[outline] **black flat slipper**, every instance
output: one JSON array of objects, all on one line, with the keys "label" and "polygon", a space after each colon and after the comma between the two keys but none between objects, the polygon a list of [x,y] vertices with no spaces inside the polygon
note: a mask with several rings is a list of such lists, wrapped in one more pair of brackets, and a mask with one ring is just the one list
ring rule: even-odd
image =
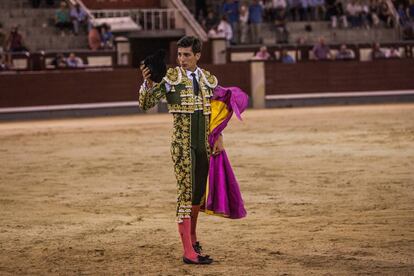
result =
[{"label": "black flat slipper", "polygon": [[185,257],[183,257],[183,262],[187,264],[205,265],[211,264],[213,261],[214,260],[210,258],[205,256],[198,255],[197,257],[197,261],[194,261]]}]

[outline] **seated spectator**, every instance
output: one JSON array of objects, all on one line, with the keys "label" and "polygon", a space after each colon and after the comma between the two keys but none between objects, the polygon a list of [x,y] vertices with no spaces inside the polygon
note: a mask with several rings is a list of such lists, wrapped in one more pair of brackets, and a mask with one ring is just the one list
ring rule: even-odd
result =
[{"label": "seated spectator", "polygon": [[25,47],[23,40],[23,38],[19,32],[17,26],[16,26],[14,27],[13,27],[7,39],[5,44],[6,46],[6,51],[17,52],[23,52],[28,51],[27,47]]},{"label": "seated spectator", "polygon": [[73,25],[75,35],[77,35],[79,34],[80,26],[83,26],[87,31],[88,25],[88,18],[86,12],[82,9],[78,3],[71,9],[70,15]]},{"label": "seated spectator", "polygon": [[57,54],[55,58],[50,62],[50,65],[52,65],[57,69],[62,68],[66,68],[67,66],[67,61],[63,54]]},{"label": "seated spectator", "polygon": [[266,46],[261,46],[259,51],[257,52],[253,58],[255,60],[268,60],[272,57],[271,56],[268,51]]},{"label": "seated spectator", "polygon": [[292,56],[289,55],[287,50],[283,49],[281,53],[280,61],[285,64],[292,64],[296,63]]},{"label": "seated spectator", "polygon": [[373,48],[371,54],[371,59],[373,60],[378,59],[382,59],[386,58],[386,56],[385,51],[380,48],[380,44],[378,43],[374,43]]},{"label": "seated spectator", "polygon": [[62,36],[66,35],[65,34],[65,29],[69,30],[73,30],[73,25],[71,21],[70,14],[68,9],[67,4],[64,0],[60,4],[60,8],[56,11],[55,16],[55,25],[60,31]]},{"label": "seated spectator", "polygon": [[401,55],[398,48],[394,47],[391,47],[387,54],[386,55],[387,58],[401,58]]},{"label": "seated spectator", "polygon": [[227,17],[228,16],[224,15],[221,20],[217,28],[219,32],[225,33],[224,34],[224,35],[229,45],[233,37],[233,32],[232,28],[227,19]]},{"label": "seated spectator", "polygon": [[319,39],[319,43],[315,44],[315,45],[312,50],[315,60],[326,60],[331,59],[331,55],[329,46],[325,44],[325,39],[326,38],[322,37]]},{"label": "seated spectator", "polygon": [[89,47],[91,50],[95,50],[95,51],[101,48],[101,45],[102,41],[100,31],[100,27],[96,26],[93,26],[90,30],[88,34],[88,41]]},{"label": "seated spectator", "polygon": [[66,59],[67,67],[70,68],[83,68],[84,66],[83,60],[81,58],[76,56],[75,53],[70,53],[69,57]]},{"label": "seated spectator", "polygon": [[218,29],[218,25],[215,26],[209,30],[208,35],[209,38],[225,38],[225,35],[224,31]]},{"label": "seated spectator", "polygon": [[340,47],[340,48],[335,57],[335,59],[340,60],[349,60],[354,59],[355,56],[353,51],[350,48],[349,50],[345,44],[342,44]]},{"label": "seated spectator", "polygon": [[106,24],[103,24],[101,28],[101,48],[106,49],[112,49],[114,45],[113,42],[113,34],[112,34],[110,25]]}]

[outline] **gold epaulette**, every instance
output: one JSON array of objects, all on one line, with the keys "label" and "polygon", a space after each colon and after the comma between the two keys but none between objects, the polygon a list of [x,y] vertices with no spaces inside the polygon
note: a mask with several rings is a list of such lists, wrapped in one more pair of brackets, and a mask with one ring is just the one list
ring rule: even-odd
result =
[{"label": "gold epaulette", "polygon": [[182,78],[182,74],[180,69],[178,68],[180,67],[176,67],[174,68],[169,68],[167,71],[166,75],[163,79],[170,85],[176,85],[180,83]]},{"label": "gold epaulette", "polygon": [[205,82],[207,86],[214,89],[218,84],[217,78],[208,71],[202,69],[202,77],[203,77]]}]

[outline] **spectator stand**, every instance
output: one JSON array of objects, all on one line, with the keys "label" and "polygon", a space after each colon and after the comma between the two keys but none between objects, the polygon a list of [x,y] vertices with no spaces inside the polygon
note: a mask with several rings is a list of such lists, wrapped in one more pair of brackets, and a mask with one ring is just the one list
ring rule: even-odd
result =
[{"label": "spectator stand", "polygon": [[[267,0],[263,1],[264,7],[263,23],[261,28],[263,41],[264,44],[272,44],[276,41],[282,42],[284,39],[277,38],[275,20],[278,14],[283,14],[287,30],[289,34],[288,43],[295,43],[299,38],[307,37],[312,39],[304,43],[310,43],[315,38],[322,36],[328,38],[336,43],[364,43],[376,40],[383,42],[394,41],[400,39],[397,29],[399,24],[393,24],[397,28],[392,29],[383,28],[385,24],[379,24],[379,26],[373,26],[371,18],[371,10],[369,10],[368,0],[359,3],[358,20],[359,24],[353,28],[347,23],[333,26],[330,17],[334,15],[338,17],[339,13],[328,12],[328,3],[323,7],[318,6],[322,1],[304,1],[307,2],[312,2],[312,6],[307,7],[310,9],[303,9],[304,15],[300,16],[299,6],[291,6],[292,1],[286,1],[287,6],[277,8],[273,7],[276,1]],[[205,2],[210,10],[216,12],[218,3],[218,12],[224,1],[217,1],[211,0]],[[392,13],[393,21],[398,22],[396,18],[397,14],[391,0],[384,0],[390,8],[390,12]],[[342,9],[342,17],[346,18],[346,7],[350,0],[338,1],[333,3],[341,3]],[[239,1],[239,3],[251,3],[251,1],[247,2]],[[193,1],[186,1],[192,4]],[[283,8],[283,13],[280,12]]]}]

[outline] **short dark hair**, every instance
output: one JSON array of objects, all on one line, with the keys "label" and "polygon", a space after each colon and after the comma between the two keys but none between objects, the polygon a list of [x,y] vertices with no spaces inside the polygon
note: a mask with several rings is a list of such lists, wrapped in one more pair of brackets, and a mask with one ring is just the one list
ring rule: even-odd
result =
[{"label": "short dark hair", "polygon": [[177,45],[178,48],[186,48],[191,47],[194,54],[199,53],[201,53],[202,47],[202,43],[200,39],[196,37],[192,36],[185,36],[178,40]]}]

